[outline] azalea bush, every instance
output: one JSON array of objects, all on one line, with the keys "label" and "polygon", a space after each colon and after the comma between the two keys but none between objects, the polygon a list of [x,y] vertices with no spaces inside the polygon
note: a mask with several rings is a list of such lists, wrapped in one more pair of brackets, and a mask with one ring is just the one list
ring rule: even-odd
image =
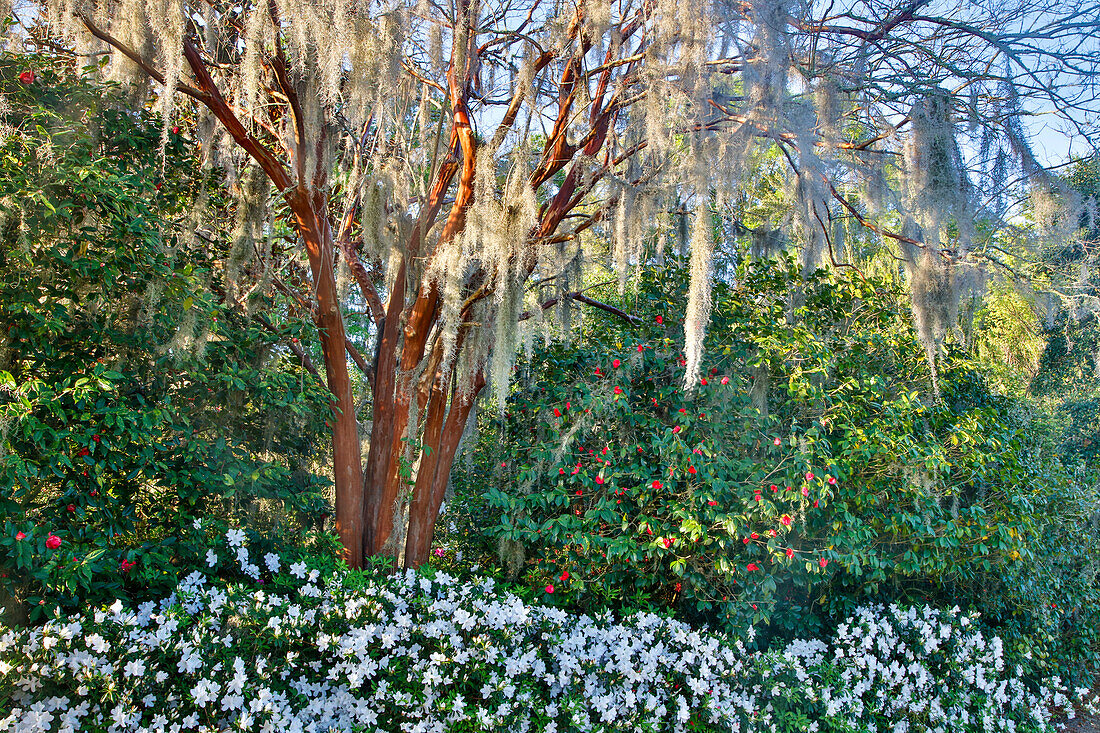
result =
[{"label": "azalea bush", "polygon": [[[802,277],[791,260],[745,262],[734,285],[717,284],[702,380],[685,389],[679,306],[684,277],[678,264],[644,274],[628,305],[643,321],[637,326],[596,315],[584,325],[584,338],[537,347],[520,369],[503,421],[484,430],[484,451],[499,458],[501,442],[513,448],[486,482],[483,471],[465,491],[482,491],[498,514],[494,528],[506,559],[543,601],[593,608],[648,605],[738,629],[761,621],[781,635],[812,633],[871,599],[999,605],[1000,619],[1067,601],[1080,610],[1087,607],[1087,594],[1064,599],[1053,585],[1026,598],[1002,579],[1045,563],[1047,517],[1077,518],[1095,504],[1095,491],[1056,459],[1022,403],[995,395],[985,387],[980,366],[954,351],[941,360],[937,398],[923,349],[901,311],[906,295],[894,286],[842,271]],[[1088,567],[1077,566],[1078,588],[1094,587]],[[1095,531],[1080,526],[1082,547],[1095,546]]]},{"label": "azalea bush", "polygon": [[985,635],[974,617],[949,610],[864,607],[829,640],[797,640],[770,652],[749,652],[739,640],[650,613],[594,617],[525,603],[488,579],[459,580],[443,573],[376,575],[319,569],[298,558],[254,553],[243,531],[230,530],[210,554],[249,580],[235,583],[207,571],[193,571],[170,596],[132,609],[121,602],[26,630],[0,633],[0,717],[0,731],[211,731],[215,730],[468,731],[730,731],[1001,730],[1050,730],[1051,705],[1066,705],[1067,692],[1057,679],[1025,680],[1027,670],[1010,662],[997,638]]},{"label": "azalea bush", "polygon": [[[215,294],[223,284],[233,210],[203,188],[216,173],[203,169],[184,143],[185,130],[164,131],[156,116],[127,109],[113,89],[92,84],[54,58],[0,55],[0,396],[0,595],[11,612],[29,610],[32,622],[49,617],[57,606],[70,610],[120,597],[134,600],[162,595],[176,585],[180,571],[201,560],[202,547],[187,545],[183,531],[196,517],[212,514],[278,530],[287,542],[319,524],[327,509],[327,481],[311,470],[329,399],[321,382],[295,364],[287,346],[305,324],[279,319],[277,303],[258,302],[235,308]],[[207,219],[193,224],[187,217],[205,199]],[[249,317],[248,308],[270,312],[263,322]]]}]

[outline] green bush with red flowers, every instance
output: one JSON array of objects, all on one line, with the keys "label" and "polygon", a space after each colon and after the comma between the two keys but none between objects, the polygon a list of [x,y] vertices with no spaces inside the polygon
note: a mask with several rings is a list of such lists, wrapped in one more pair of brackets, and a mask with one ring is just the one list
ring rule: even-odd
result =
[{"label": "green bush with red flowers", "polygon": [[[185,133],[173,132],[162,144],[160,120],[126,108],[113,91],[82,80],[58,58],[0,56],[4,135],[0,143],[0,592],[0,606],[25,601],[33,618],[117,599],[138,600],[170,592],[179,574],[204,565],[203,546],[187,530],[198,516],[269,528],[288,542],[320,524],[327,482],[309,470],[328,403],[323,385],[292,362],[284,342],[302,330],[272,303],[251,305],[270,313],[266,328],[239,308],[228,308],[213,291],[223,274],[233,211],[201,190],[213,173],[202,170]],[[187,232],[187,216],[199,196],[209,196],[204,242]]]},{"label": "green bush with red flowers", "polygon": [[482,437],[499,457],[501,441],[512,448],[484,493],[496,513],[494,532],[528,584],[549,601],[589,607],[652,606],[676,609],[681,615],[735,627],[767,621],[777,634],[806,633],[873,597],[906,603],[934,599],[979,607],[994,595],[1016,609],[1035,605],[1001,579],[1042,560],[1032,553],[1049,511],[1069,512],[1063,499],[1081,485],[1049,452],[1022,404],[989,393],[976,366],[958,354],[947,354],[940,365],[941,400],[932,395],[929,367],[906,317],[903,291],[847,272],[818,272],[803,281],[793,261],[743,264],[735,284],[717,283],[701,380],[685,390],[681,316],[686,274],[677,264],[644,275],[625,307],[643,318],[638,326],[592,313],[571,345],[551,343],[520,364],[504,419]]}]

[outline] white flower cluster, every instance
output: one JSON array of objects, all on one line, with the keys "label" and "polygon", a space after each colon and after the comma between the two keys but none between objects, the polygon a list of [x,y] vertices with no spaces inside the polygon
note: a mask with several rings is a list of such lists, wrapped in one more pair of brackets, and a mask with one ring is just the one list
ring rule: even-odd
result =
[{"label": "white flower cluster", "polygon": [[[1018,670],[1005,670],[999,640],[985,640],[967,616],[930,610],[862,608],[831,643],[799,640],[776,652],[748,652],[739,641],[646,613],[618,621],[527,605],[514,595],[500,592],[489,579],[463,583],[441,573],[431,578],[408,572],[364,584],[340,575],[323,582],[318,571],[295,561],[274,585],[280,593],[212,581],[198,570],[187,577],[171,597],[131,612],[119,604],[85,616],[0,636],[0,732],[84,731],[249,731],[307,733],[335,730],[440,733],[451,731],[748,731],[789,730],[792,720],[806,721],[799,729],[987,731],[1048,730],[1048,705],[1066,701],[1056,682],[1029,693]],[[236,554],[248,555],[241,536],[226,538]],[[273,573],[286,564],[271,555],[263,561]]]}]

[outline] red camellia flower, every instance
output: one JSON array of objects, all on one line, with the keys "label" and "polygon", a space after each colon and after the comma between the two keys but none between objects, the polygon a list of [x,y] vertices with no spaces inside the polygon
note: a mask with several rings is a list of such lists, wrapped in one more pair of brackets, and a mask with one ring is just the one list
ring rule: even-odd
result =
[{"label": "red camellia flower", "polygon": [[601,476],[597,476],[595,479],[595,484],[600,485],[604,484],[604,480]]},{"label": "red camellia flower", "polygon": [[675,426],[672,430],[673,433],[675,434],[680,432],[681,430],[681,426]]},{"label": "red camellia flower", "polygon": [[552,584],[548,584],[545,588],[545,592],[551,595],[554,591],[554,587]]},{"label": "red camellia flower", "polygon": [[700,381],[702,386],[707,386],[708,384],[708,382],[706,378],[702,378]]},{"label": "red camellia flower", "polygon": [[758,502],[762,500],[762,496],[759,494],[755,494],[754,499]]},{"label": "red camellia flower", "polygon": [[91,453],[90,452],[87,448],[82,448],[78,453],[79,458],[80,457],[87,456]]},{"label": "red camellia flower", "polygon": [[654,480],[652,483],[652,488],[655,490],[659,490],[663,487],[662,483],[658,480]]},{"label": "red camellia flower", "polygon": [[682,586],[680,582],[677,582],[674,587],[676,593],[682,592],[681,591]]},{"label": "red camellia flower", "polygon": [[656,406],[658,405],[658,402],[657,398],[653,397],[655,398],[651,398],[653,405]]},{"label": "red camellia flower", "polygon": [[793,549],[789,548],[786,551],[786,557],[789,559],[793,558],[794,553]]},{"label": "red camellia flower", "polygon": [[637,347],[637,351],[641,354],[644,350],[644,346],[641,344],[640,343]]},{"label": "red camellia flower", "polygon": [[666,549],[667,549],[671,546],[672,542],[672,540],[668,538],[663,539],[663,543]]},{"label": "red camellia flower", "polygon": [[750,542],[750,538],[747,537],[742,539],[744,544],[748,544]]},{"label": "red camellia flower", "polygon": [[621,363],[622,362],[618,359],[614,359],[612,363],[612,367],[616,368],[620,367]]},{"label": "red camellia flower", "polygon": [[67,505],[66,510],[71,513],[75,513],[76,509],[75,505],[71,503]]},{"label": "red camellia flower", "polygon": [[730,382],[728,376],[723,376],[720,382],[721,385],[726,385]]},{"label": "red camellia flower", "polygon": [[559,409],[555,407],[553,411],[555,417],[561,417],[561,413]]},{"label": "red camellia flower", "polygon": [[25,85],[29,85],[34,82],[35,76],[33,71],[28,70],[21,73],[18,78],[21,83]]},{"label": "red camellia flower", "polygon": [[829,561],[829,560],[823,557],[819,561],[819,567],[824,568],[828,565]]},{"label": "red camellia flower", "polygon": [[600,368],[598,366],[595,370],[595,375],[598,376],[602,376],[602,372]]},{"label": "red camellia flower", "polygon": [[714,500],[707,501],[709,506],[715,506],[719,503],[718,502]]},{"label": "red camellia flower", "polygon": [[776,437],[773,442],[776,447],[777,445],[777,447],[781,445],[781,439],[778,437]]},{"label": "red camellia flower", "polygon": [[778,491],[778,487],[777,486],[773,484],[774,485],[770,485],[769,489],[773,492],[777,492]]},{"label": "red camellia flower", "polygon": [[57,536],[50,533],[47,538],[46,543],[46,547],[50,549],[55,549],[59,548],[62,542],[60,537]]},{"label": "red camellia flower", "polygon": [[567,411],[571,409],[571,402],[567,401],[565,404],[565,408]]},{"label": "red camellia flower", "polygon": [[172,131],[173,134],[179,134],[180,130],[181,129],[177,126],[173,126]]},{"label": "red camellia flower", "polygon": [[746,567],[746,571],[752,572],[757,570],[760,568],[754,563],[749,563]]},{"label": "red camellia flower", "polygon": [[818,499],[817,501],[816,499],[813,503],[813,507],[818,509],[819,503]]},{"label": "red camellia flower", "polygon": [[92,438],[94,442],[99,443],[101,439],[100,435],[96,434]]},{"label": "red camellia flower", "polygon": [[750,535],[752,539],[757,539],[759,538],[759,534],[755,532],[754,532]]},{"label": "red camellia flower", "polygon": [[565,473],[564,468],[559,468],[559,473],[560,475],[564,475]]},{"label": "red camellia flower", "polygon": [[125,560],[120,561],[119,568],[120,573],[124,574],[128,573],[130,569],[136,565],[136,561],[129,561]]},{"label": "red camellia flower", "polygon": [[16,540],[22,540],[27,536],[22,531],[18,531],[15,537]]},{"label": "red camellia flower", "polygon": [[564,582],[568,580],[570,576],[570,573],[566,570],[567,571],[563,571],[560,577],[560,582]]},{"label": "red camellia flower", "polygon": [[806,481],[810,481],[814,479],[814,474],[811,472],[807,472],[805,475]]},{"label": "red camellia flower", "polygon": [[617,395],[622,394],[622,389],[618,386],[617,385],[614,389],[614,393]]},{"label": "red camellia flower", "polygon": [[688,473],[693,475],[697,472],[695,467],[689,464]]},{"label": "red camellia flower", "polygon": [[657,324],[663,324],[663,319],[662,315],[657,315],[655,320]]},{"label": "red camellia flower", "polygon": [[827,482],[831,485],[835,485],[837,481],[835,477],[829,476],[827,480]]},{"label": "red camellia flower", "polygon": [[792,522],[792,519],[788,514],[783,514],[780,520],[782,524],[786,526],[790,526]]}]

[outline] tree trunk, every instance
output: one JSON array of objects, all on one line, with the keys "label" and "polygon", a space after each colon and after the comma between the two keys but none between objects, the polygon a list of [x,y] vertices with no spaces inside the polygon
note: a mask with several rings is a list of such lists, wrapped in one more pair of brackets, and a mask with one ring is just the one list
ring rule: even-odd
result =
[{"label": "tree trunk", "polygon": [[360,443],[351,384],[345,352],[346,336],[334,274],[333,238],[327,215],[327,203],[320,193],[311,197],[298,188],[286,195],[307,249],[316,292],[317,305],[314,319],[320,338],[325,367],[326,382],[332,396],[332,436],[335,495],[336,528],[344,548],[344,558],[351,568],[361,568],[363,563],[363,487]]},{"label": "tree trunk", "polygon": [[485,384],[484,375],[480,372],[474,377],[467,393],[452,393],[450,409],[444,422],[443,407],[446,400],[446,387],[437,384],[429,404],[425,436],[433,435],[432,453],[423,456],[413,493],[405,551],[405,566],[412,568],[418,567],[428,559],[433,535],[434,525],[440,510],[455,457],[468,418],[477,396]]}]

